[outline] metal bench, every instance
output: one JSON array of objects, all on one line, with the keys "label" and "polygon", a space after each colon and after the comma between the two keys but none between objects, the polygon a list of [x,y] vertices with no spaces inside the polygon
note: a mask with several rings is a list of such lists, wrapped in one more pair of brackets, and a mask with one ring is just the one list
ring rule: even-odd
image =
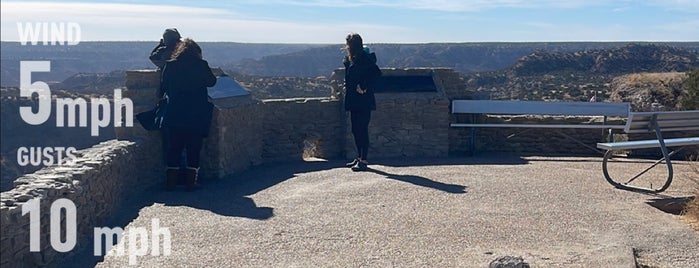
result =
[{"label": "metal bench", "polygon": [[[627,117],[630,111],[630,103],[594,102],[565,102],[531,101],[487,100],[453,100],[451,109],[453,114],[471,114],[471,123],[452,123],[450,127],[470,127],[470,151],[475,152],[475,144],[476,128],[490,128],[494,127],[503,128],[526,128],[577,129],[623,129],[625,125],[613,125],[607,124],[607,117],[614,116],[623,117]],[[542,115],[575,116],[600,116],[604,118],[603,124],[521,124],[499,123],[481,123],[477,122],[478,116],[483,114],[502,115]],[[583,143],[559,131],[560,134],[577,142],[584,146],[596,151],[594,147]]]},{"label": "metal bench", "polygon": [[[699,130],[699,110],[693,110],[691,111],[653,112],[642,112],[630,113],[624,129],[625,132],[630,134],[637,133],[655,133],[656,139],[618,142],[598,143],[596,148],[607,150],[604,156],[602,164],[602,169],[606,180],[615,187],[621,189],[635,191],[657,193],[664,191],[670,186],[673,176],[673,170],[671,160],[671,156],[680,151],[683,146],[699,145],[699,137],[690,137],[682,138],[664,139],[662,134],[665,132],[676,131],[686,131]],[[617,152],[645,148],[659,148],[662,153],[663,157],[648,167],[625,182],[618,182],[610,177],[608,170],[608,161],[613,158]],[[636,186],[629,184],[662,162],[665,162],[668,173],[665,182],[658,188],[653,188],[652,183],[650,188]],[[668,152],[668,147],[681,147],[673,152]]]}]

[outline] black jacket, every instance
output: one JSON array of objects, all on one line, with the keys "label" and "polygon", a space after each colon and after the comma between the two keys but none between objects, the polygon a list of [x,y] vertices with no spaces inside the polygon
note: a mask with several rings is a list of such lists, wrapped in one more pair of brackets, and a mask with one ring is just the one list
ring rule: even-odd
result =
[{"label": "black jacket", "polygon": [[[378,79],[382,74],[380,69],[376,64],[376,56],[373,52],[369,54],[362,52],[357,56],[351,60],[346,56],[344,60],[345,70],[345,110],[349,111],[362,110],[376,110],[376,103],[374,93],[374,87]],[[360,94],[356,91],[358,85],[362,90],[366,90],[366,94]]]},{"label": "black jacket", "polygon": [[208,65],[207,61],[194,58],[184,58],[175,60],[168,61],[165,65],[162,72],[160,93],[168,97],[167,111],[162,124],[167,128],[174,128],[194,131],[206,136],[210,125],[213,106],[208,99],[207,87],[215,86],[216,78]]},{"label": "black jacket", "polygon": [[168,45],[161,41],[151,52],[149,58],[153,64],[157,66],[161,71],[168,60],[169,60],[174,50],[177,45],[177,43],[172,44]]}]

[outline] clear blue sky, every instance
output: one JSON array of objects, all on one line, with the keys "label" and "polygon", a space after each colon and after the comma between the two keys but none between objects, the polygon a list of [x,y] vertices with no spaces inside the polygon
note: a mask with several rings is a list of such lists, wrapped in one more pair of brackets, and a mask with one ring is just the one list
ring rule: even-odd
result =
[{"label": "clear blue sky", "polygon": [[101,0],[84,1],[1,1],[1,41],[19,41],[17,23],[58,22],[75,22],[81,26],[81,41],[116,40],[139,40],[150,41],[159,39],[164,28],[177,27],[184,36],[200,41],[227,41],[253,43],[343,43],[345,35],[350,32],[360,33],[367,43],[489,42],[570,41],[699,41],[699,0],[444,0],[414,0],[400,1],[378,0],[325,0],[303,1],[298,0],[186,1],[177,0],[159,1]]}]

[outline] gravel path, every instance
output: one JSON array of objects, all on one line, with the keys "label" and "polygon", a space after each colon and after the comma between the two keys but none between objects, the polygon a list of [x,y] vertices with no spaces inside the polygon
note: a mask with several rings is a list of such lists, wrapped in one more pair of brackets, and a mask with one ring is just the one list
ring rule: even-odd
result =
[{"label": "gravel path", "polygon": [[[533,267],[634,267],[634,251],[645,261],[664,267],[696,267],[699,262],[699,234],[674,215],[663,212],[647,204],[651,199],[689,196],[696,187],[699,175],[691,168],[697,163],[675,162],[675,182],[661,197],[617,190],[603,180],[600,158],[580,158],[522,157],[502,155],[485,155],[473,158],[425,159],[393,159],[377,160],[369,172],[354,172],[342,166],[344,162],[305,162],[260,166],[229,179],[205,183],[204,189],[193,193],[151,190],[139,200],[131,200],[131,216],[123,242],[128,255],[110,254],[97,267],[123,267],[129,264],[129,252],[140,267],[487,267],[492,260],[504,256],[521,257]],[[168,256],[136,256],[129,249],[130,230],[145,227],[150,232],[153,219],[158,219],[160,227],[167,227],[171,235],[172,254]],[[638,162],[615,166],[612,172],[625,173],[643,168]]]}]

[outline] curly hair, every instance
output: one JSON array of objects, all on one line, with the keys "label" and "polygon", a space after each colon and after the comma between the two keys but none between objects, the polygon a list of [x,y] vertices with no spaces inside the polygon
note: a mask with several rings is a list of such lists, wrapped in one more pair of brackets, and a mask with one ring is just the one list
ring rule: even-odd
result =
[{"label": "curly hair", "polygon": [[202,50],[200,46],[193,40],[189,38],[185,38],[184,40],[178,43],[173,52],[171,58],[172,60],[186,58],[195,58],[202,59]]}]

